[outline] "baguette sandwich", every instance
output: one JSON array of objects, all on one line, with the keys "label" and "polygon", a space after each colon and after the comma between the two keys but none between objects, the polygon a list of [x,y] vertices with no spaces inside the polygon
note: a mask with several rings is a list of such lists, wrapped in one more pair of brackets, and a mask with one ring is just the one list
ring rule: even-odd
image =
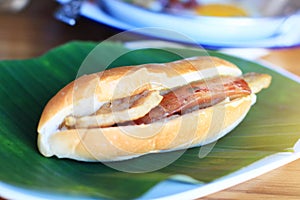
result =
[{"label": "baguette sandwich", "polygon": [[65,86],[48,102],[41,116],[38,127],[38,148],[45,157],[55,156],[62,158],[68,158],[83,161],[94,161],[109,162],[129,159],[147,154],[179,150],[204,145],[215,141],[227,134],[243,120],[256,100],[256,93],[269,86],[272,78],[266,74],[251,73],[243,74],[237,66],[225,60],[215,57],[202,56],[189,58],[162,64],[147,64],[135,66],[127,66],[111,69],[96,73],[82,76]]}]

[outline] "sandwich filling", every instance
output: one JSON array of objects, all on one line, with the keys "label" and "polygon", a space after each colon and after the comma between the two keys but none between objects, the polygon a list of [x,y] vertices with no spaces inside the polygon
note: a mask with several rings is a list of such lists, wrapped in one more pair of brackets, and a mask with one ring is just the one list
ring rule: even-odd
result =
[{"label": "sandwich filling", "polygon": [[148,124],[182,115],[197,110],[206,108],[222,102],[226,99],[232,100],[246,96],[258,92],[262,89],[268,87],[270,81],[265,74],[249,73],[241,77],[223,76],[193,82],[187,85],[175,88],[171,90],[159,91],[153,91],[145,90],[139,94],[111,101],[104,104],[92,115],[80,117],[72,116],[67,116],[61,126],[61,128],[73,129],[78,128],[99,128],[124,125],[133,125]]}]

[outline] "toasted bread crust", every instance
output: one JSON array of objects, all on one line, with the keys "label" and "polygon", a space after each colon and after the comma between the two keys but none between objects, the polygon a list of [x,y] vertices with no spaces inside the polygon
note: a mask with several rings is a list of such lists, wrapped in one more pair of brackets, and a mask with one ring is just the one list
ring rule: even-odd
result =
[{"label": "toasted bread crust", "polygon": [[[69,115],[81,116],[88,115],[96,111],[103,103],[139,93],[144,90],[157,90],[174,88],[194,81],[221,75],[239,76],[242,74],[239,68],[233,64],[216,57],[195,57],[163,64],[148,64],[137,66],[129,66],[111,69],[106,71],[80,77],[66,86],[53,97],[46,106],[42,114],[38,128],[38,146],[41,153],[45,156],[54,156],[85,161],[113,161],[126,159],[149,153],[181,149],[199,145],[203,145],[216,140],[227,133],[239,124],[248,112],[255,99],[254,94],[227,103],[223,103],[204,109],[199,110],[170,119],[164,122],[156,122],[151,124],[101,128],[61,130],[60,125],[65,117]],[[95,105],[90,108],[91,101]]]},{"label": "toasted bread crust", "polygon": [[[70,158],[83,161],[117,161],[131,158],[150,153],[156,153],[166,151],[189,148],[193,146],[204,145],[218,139],[233,129],[245,117],[249,110],[253,101],[249,95],[241,99],[200,110],[175,118],[165,122],[157,122],[152,124],[131,126],[132,127],[115,127],[91,129],[77,129],[62,131],[52,135],[49,139],[49,145],[53,152],[41,152],[46,156],[51,156],[55,155],[61,158]],[[219,122],[219,125],[214,125]]]},{"label": "toasted bread crust", "polygon": [[[208,76],[202,71],[209,70],[212,75],[225,73],[237,76],[241,74],[240,70],[233,64],[216,57],[193,57],[193,58],[162,64],[148,64],[136,66],[128,66],[111,69],[101,72],[83,76],[70,83],[63,88],[49,101],[44,110],[40,119],[38,130],[40,133],[43,126],[60,111],[65,108],[74,104],[75,105],[88,97],[95,96],[99,102],[105,102],[116,99],[137,94],[146,89],[160,89],[164,87],[173,88],[185,84],[190,80],[180,77],[186,75],[193,74],[197,80],[201,79],[201,76]],[[226,69],[221,69],[223,67]]]}]

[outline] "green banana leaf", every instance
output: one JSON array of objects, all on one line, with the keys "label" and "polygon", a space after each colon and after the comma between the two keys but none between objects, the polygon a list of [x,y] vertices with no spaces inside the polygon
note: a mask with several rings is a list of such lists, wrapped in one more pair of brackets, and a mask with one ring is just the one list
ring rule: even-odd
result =
[{"label": "green banana leaf", "polygon": [[[188,150],[177,160],[165,168],[150,173],[127,173],[118,171],[99,163],[86,163],[65,159],[45,158],[38,152],[36,143],[37,137],[37,126],[42,110],[49,99],[61,88],[77,76],[78,70],[84,60],[97,44],[89,42],[72,42],[57,48],[38,58],[26,60],[0,61],[0,103],[0,182],[28,190],[57,195],[64,195],[74,197],[98,198],[130,199],[139,197],[159,182],[178,175],[184,175],[193,178],[180,181],[196,180],[200,182],[207,183],[229,174],[260,159],[278,152],[292,151],[292,147],[300,137],[300,84],[285,77],[258,64],[238,58],[215,52],[207,52],[213,56],[217,56],[228,60],[236,64],[245,72],[255,71],[272,75],[273,81],[270,88],[261,92],[255,105],[241,124],[229,134],[218,141],[207,156],[199,158],[199,148],[193,148]],[[97,65],[111,56],[125,52],[125,54],[111,64],[110,67],[153,62],[165,62],[180,59],[178,55],[166,51],[155,49],[136,50],[128,53],[126,48],[119,43],[107,43],[101,45],[108,52],[98,60],[94,61]],[[201,55],[204,52],[193,49],[171,49],[186,57]],[[157,161],[153,158],[153,162]]]}]

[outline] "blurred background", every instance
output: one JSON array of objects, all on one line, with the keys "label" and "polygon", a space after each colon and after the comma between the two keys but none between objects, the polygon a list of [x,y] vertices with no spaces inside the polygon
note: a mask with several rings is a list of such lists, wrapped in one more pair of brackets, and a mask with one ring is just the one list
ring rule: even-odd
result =
[{"label": "blurred background", "polygon": [[[124,30],[147,27],[155,27],[171,29],[183,34],[192,39],[197,43],[207,48],[216,49],[244,48],[279,49],[297,47],[300,43],[300,31],[298,27],[300,22],[300,0],[294,0],[177,0],[128,0],[124,1],[118,0],[42,0],[0,0],[0,59],[25,58],[34,57],[42,54],[54,47],[72,40],[83,40],[102,41]],[[128,38],[123,41],[147,39],[170,39],[156,33],[140,33],[136,34],[128,34]],[[77,13],[78,17],[75,24],[74,17]]]},{"label": "blurred background", "polygon": [[59,5],[55,0],[32,0],[28,1],[21,10],[15,10],[10,8],[12,1],[25,1],[23,0],[3,0],[7,3],[5,7],[1,0],[0,7],[3,6],[0,11],[0,59],[20,59],[38,56],[44,53],[50,49],[66,42],[74,40],[86,40],[101,41],[117,33],[118,30],[105,26],[83,17],[79,18],[76,26],[71,26],[56,20],[53,16],[55,11],[58,9]]}]

